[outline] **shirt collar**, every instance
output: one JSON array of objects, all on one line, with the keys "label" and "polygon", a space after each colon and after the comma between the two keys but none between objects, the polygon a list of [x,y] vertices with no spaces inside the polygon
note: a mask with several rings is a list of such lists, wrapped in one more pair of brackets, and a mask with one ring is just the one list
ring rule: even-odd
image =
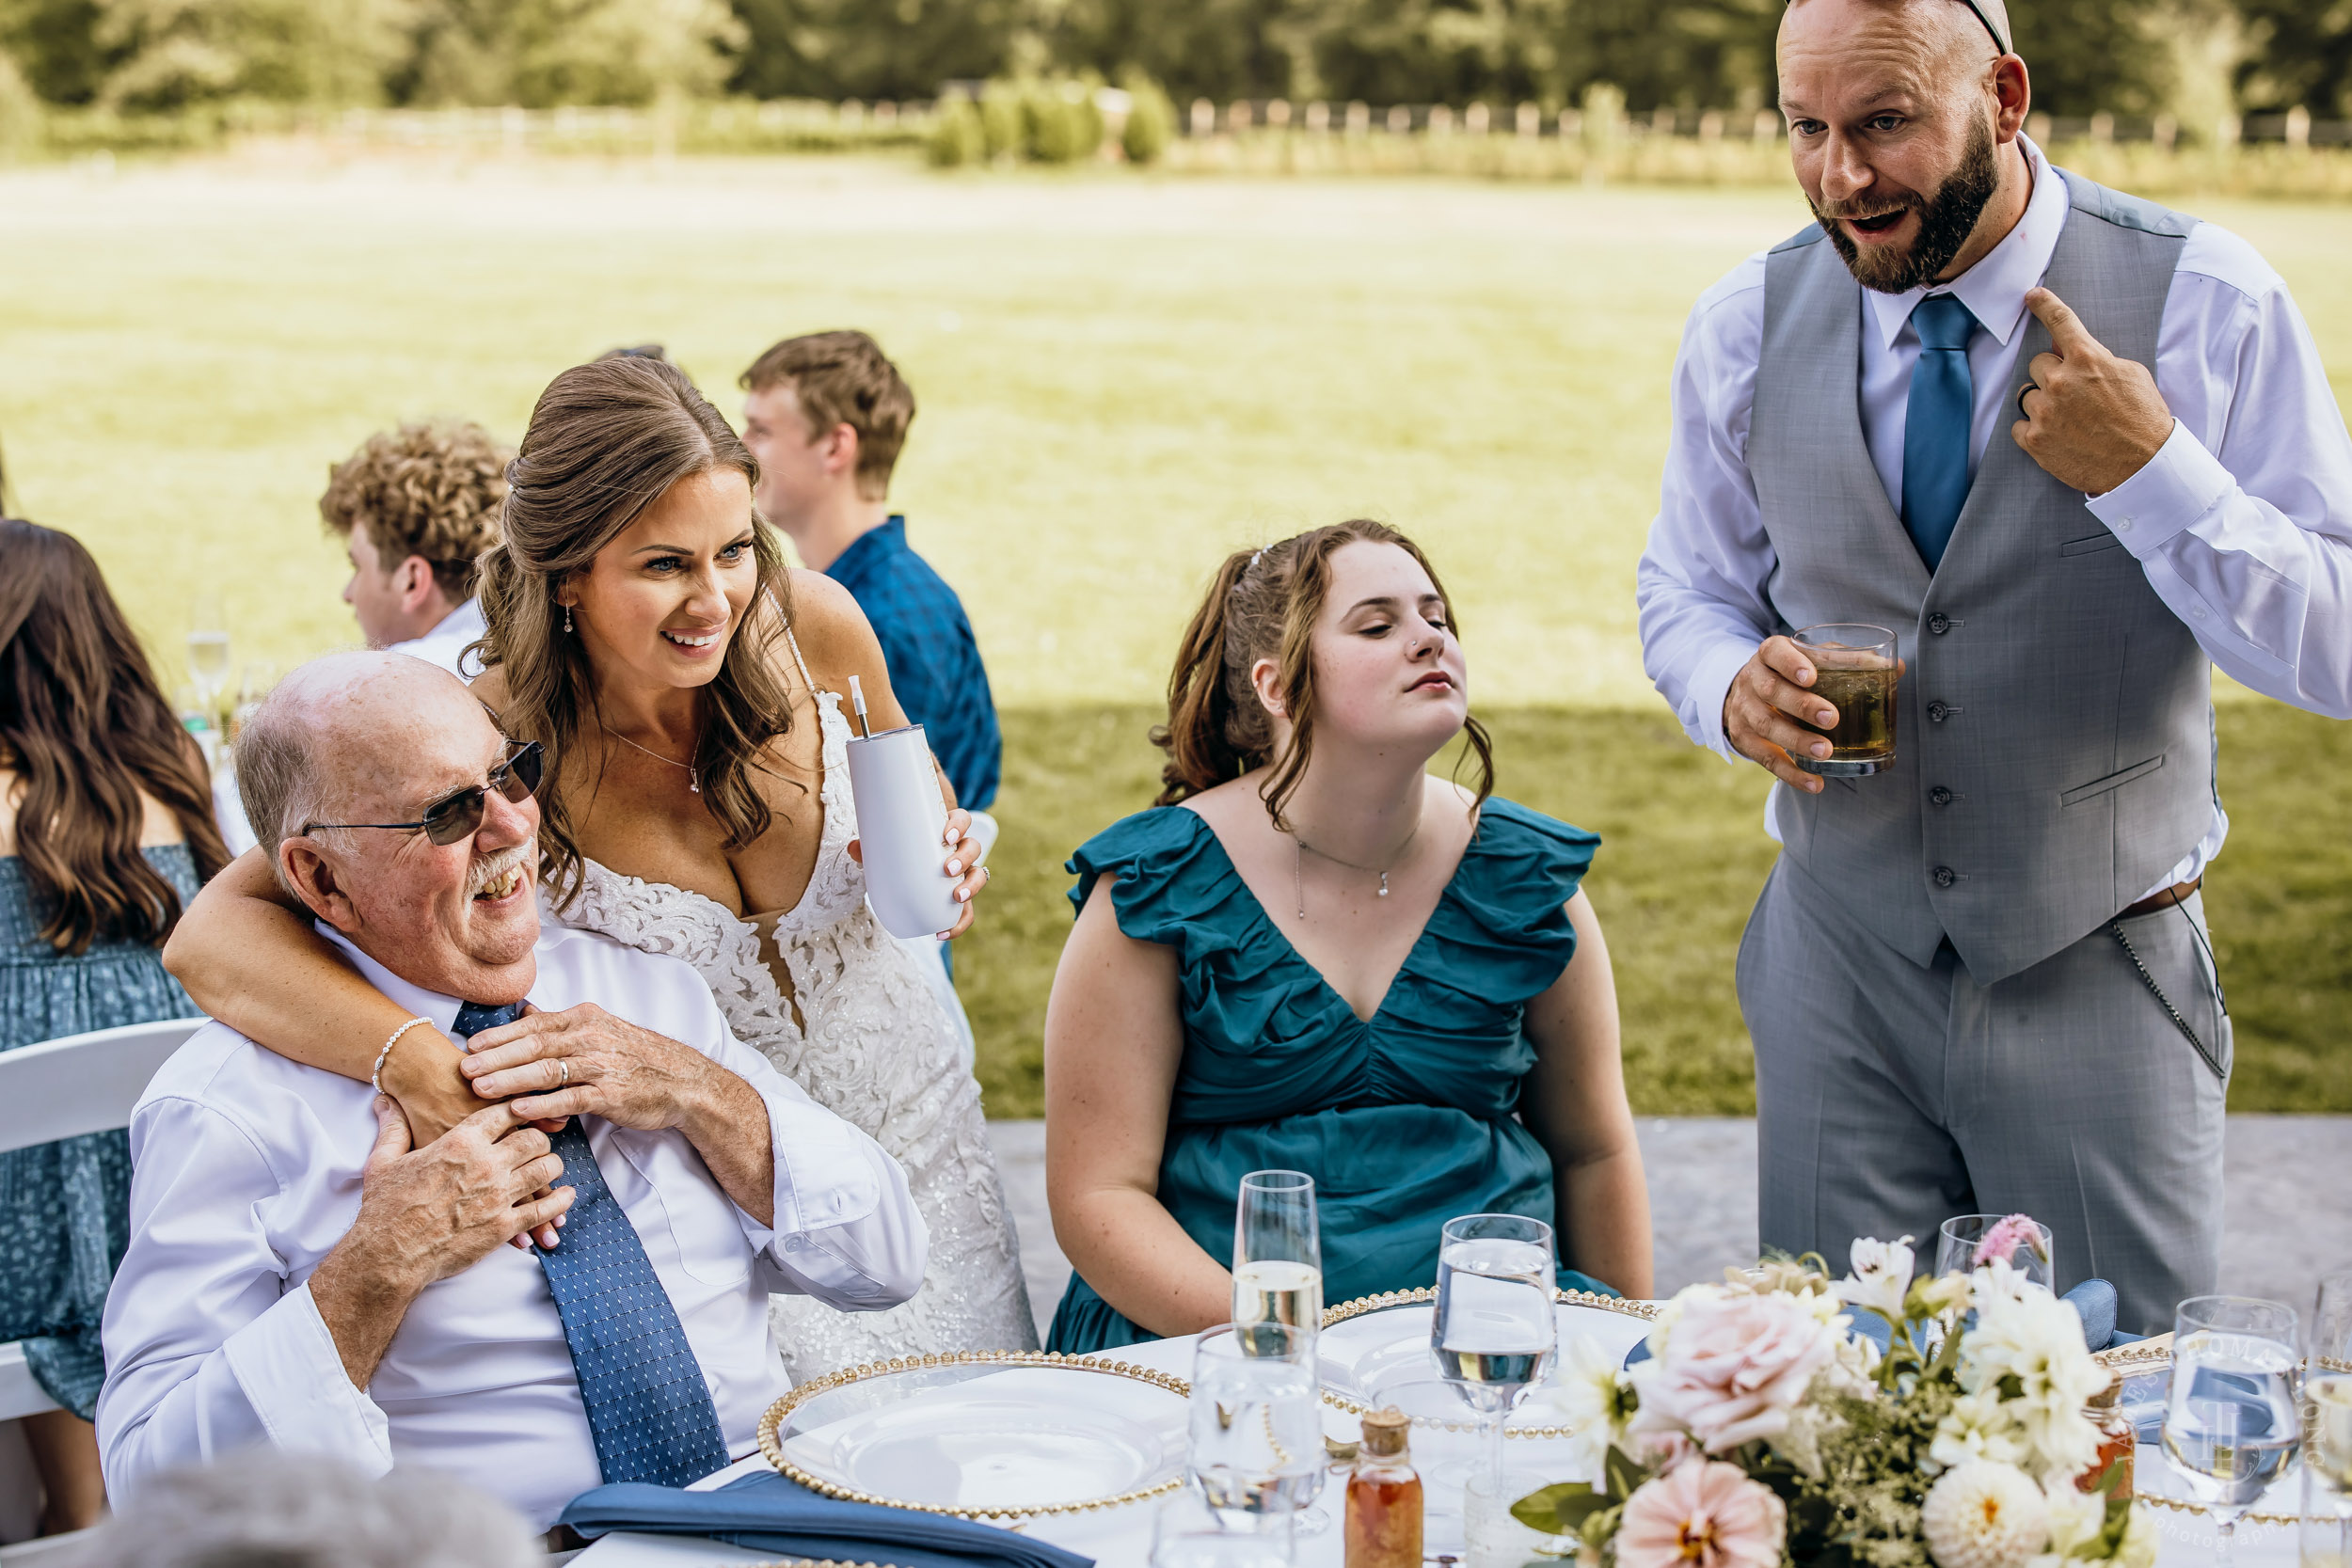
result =
[{"label": "shirt collar", "polygon": [[1883,349],[1892,350],[1918,301],[1931,293],[1947,293],[1959,297],[1979,323],[1996,341],[2006,346],[2026,317],[2025,293],[2039,284],[2048,268],[2071,205],[2062,179],[2030,139],[2021,135],[2018,138],[2034,183],[2027,207],[2015,227],[1996,246],[1957,279],[1896,294],[1864,291]]},{"label": "shirt collar", "polygon": [[313,922],[318,933],[343,951],[367,981],[410,1014],[423,1017],[445,1035],[454,1039],[453,1025],[464,1000],[430,991],[395,974],[357,946],[348,937],[322,920]]},{"label": "shirt collar", "polygon": [[845,580],[845,574],[860,569],[873,559],[885,554],[905,552],[905,517],[894,513],[883,521],[858,536],[825,570],[825,575],[837,580]]}]

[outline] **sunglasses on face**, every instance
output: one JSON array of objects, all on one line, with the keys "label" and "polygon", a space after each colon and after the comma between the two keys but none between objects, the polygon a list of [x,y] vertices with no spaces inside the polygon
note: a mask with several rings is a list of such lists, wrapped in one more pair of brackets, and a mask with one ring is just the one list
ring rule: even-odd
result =
[{"label": "sunglasses on face", "polygon": [[487,794],[494,789],[511,802],[518,804],[535,794],[544,773],[544,749],[539,742],[524,743],[491,770],[485,784],[455,792],[426,808],[418,820],[399,823],[306,823],[301,832],[306,834],[320,828],[345,829],[359,828],[423,832],[432,845],[444,847],[467,838],[478,830],[485,814]]}]

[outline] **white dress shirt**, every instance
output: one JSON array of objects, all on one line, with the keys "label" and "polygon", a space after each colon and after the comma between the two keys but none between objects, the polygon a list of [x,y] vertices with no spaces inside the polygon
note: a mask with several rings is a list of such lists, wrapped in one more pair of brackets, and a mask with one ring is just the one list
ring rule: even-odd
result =
[{"label": "white dress shirt", "polygon": [[[2333,718],[2352,718],[2352,446],[2316,347],[2282,280],[2250,245],[2227,230],[2200,222],[2183,245],[2161,320],[2153,376],[2176,420],[2169,439],[2137,475],[2084,505],[2140,562],[2152,587],[2219,668],[2254,690]],[[1766,258],[1757,252],[1703,294],[1689,318],[1673,375],[1673,431],[1659,511],[1636,576],[1645,667],[1692,738],[1732,760],[1722,711],[1731,682],[1775,626],[1765,588],[1776,562],[1744,457],[1762,336]],[[1968,348],[1973,391],[1971,477],[1990,440],[2011,439],[2027,291],[2041,283],[2072,210],[2059,175],[2027,138],[2019,137],[2034,179],[2026,214],[1995,248],[1953,282],[1897,295],[1864,290],[1858,397],[1869,455],[1898,513],[1910,380],[1920,344],[1909,314],[1926,293],[1955,293],[1983,326]],[[2229,823],[2217,801],[2208,834],[2156,887],[2194,879],[2219,849]]]},{"label": "white dress shirt", "polygon": [[468,645],[485,637],[487,626],[477,597],[471,597],[452,610],[437,625],[419,638],[389,644],[384,651],[407,655],[434,663],[469,683],[482,673],[479,660],[464,661],[461,657]]},{"label": "white dress shirt", "polygon": [[[408,1309],[367,1390],[354,1387],[305,1282],[353,1225],[376,1124],[371,1086],[282,1058],[215,1022],[199,1031],[151,1083],[132,1119],[131,1242],[108,1299],[103,1330],[109,1373],[96,1413],[107,1487],[119,1503],[156,1473],[258,1445],[336,1455],[378,1474],[397,1463],[440,1466],[495,1493],[544,1528],[574,1496],[600,1483],[599,1466],[559,1313],[535,1257],[507,1246],[425,1290]],[[729,1033],[705,984],[689,965],[549,921],[540,942],[532,1001],[550,1011],[588,1001],[703,1052],[748,1082],[766,1101],[775,1158],[774,1223],[764,1226],[729,1200],[682,1133],[636,1132],[587,1117],[589,1139],[607,1184],[636,1229],[699,1360],[732,1456],[754,1450],[758,1418],[790,1386],[768,1326],[771,1291],[802,1291],[846,1310],[882,1309],[910,1298],[922,1280],[927,1236],[899,1166],[865,1133],[822,1109]],[[460,1003],[405,984],[344,943],[364,975],[396,1001],[448,1031]]]}]

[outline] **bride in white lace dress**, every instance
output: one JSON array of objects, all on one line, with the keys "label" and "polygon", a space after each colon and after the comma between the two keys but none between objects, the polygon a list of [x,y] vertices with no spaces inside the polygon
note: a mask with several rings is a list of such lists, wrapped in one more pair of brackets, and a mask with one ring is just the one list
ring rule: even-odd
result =
[{"label": "bride in white lace dress", "polygon": [[[1014,1235],[958,1035],[912,955],[880,928],[866,905],[838,689],[859,677],[877,728],[905,723],[872,631],[847,593],[819,575],[786,571],[774,534],[751,503],[756,465],[721,416],[672,365],[625,357],[567,370],[543,393],[509,476],[502,541],[481,560],[485,673],[473,688],[512,738],[543,744],[550,764],[539,796],[542,895],[554,916],[688,961],[707,980],[733,1030],[825,1106],[871,1134],[903,1165],[930,1235],[926,1282],[913,1299],[883,1313],[844,1313],[800,1296],[774,1298],[775,1336],[795,1381],[877,1357],[1037,1345]],[[489,1069],[427,1025],[409,1029],[380,1065],[376,1051],[408,1015],[339,960],[277,887],[265,856],[251,852],[212,881],[183,922],[167,963],[206,1012],[293,1058],[365,1082],[376,1066],[421,1147],[480,1107],[471,1078]],[[536,1014],[477,1041],[522,1063],[483,1080],[569,1114],[591,1109],[594,1079],[570,1074],[563,1014]],[[986,884],[964,813],[951,811],[948,869],[967,903]]]},{"label": "bride in white lace dress", "polygon": [[776,1337],[796,1383],[843,1366],[926,1350],[1037,1347],[1037,1338],[1011,1224],[985,1134],[977,1085],[961,1064],[958,1035],[912,955],[879,926],[866,902],[865,874],[848,850],[856,830],[845,750],[851,732],[837,693],[817,689],[788,626],[784,633],[799,675],[820,714],[823,830],[815,870],[799,902],[789,910],[740,918],[700,893],[616,873],[585,860],[579,896],[563,917],[640,948],[682,958],[705,976],[738,1038],[755,1046],[822,1105],[870,1133],[901,1164],[930,1232],[925,1288],[907,1304],[879,1314],[843,1314],[802,1296],[771,1297]]}]

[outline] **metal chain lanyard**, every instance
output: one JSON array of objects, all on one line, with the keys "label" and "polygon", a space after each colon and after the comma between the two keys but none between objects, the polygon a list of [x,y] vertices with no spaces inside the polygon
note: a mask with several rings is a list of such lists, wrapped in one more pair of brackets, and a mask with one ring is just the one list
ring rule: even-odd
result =
[{"label": "metal chain lanyard", "polygon": [[[2122,947],[2148,988],[2175,1025],[2217,1077],[2226,1077],[2226,1069],[2203,1041],[2195,1028],[2169,1000],[2124,932],[2120,917],[2109,922],[2107,928]],[[2217,997],[2226,1024],[2228,1014],[2226,999],[2220,990],[2217,965],[2215,970]],[[2190,927],[2201,947],[2204,946],[2201,936],[2197,932],[2194,920],[2189,919]],[[2173,908],[2185,908],[2176,900]],[[2205,947],[2209,960],[2211,948]],[[2184,909],[2184,919],[2189,918]]]}]

